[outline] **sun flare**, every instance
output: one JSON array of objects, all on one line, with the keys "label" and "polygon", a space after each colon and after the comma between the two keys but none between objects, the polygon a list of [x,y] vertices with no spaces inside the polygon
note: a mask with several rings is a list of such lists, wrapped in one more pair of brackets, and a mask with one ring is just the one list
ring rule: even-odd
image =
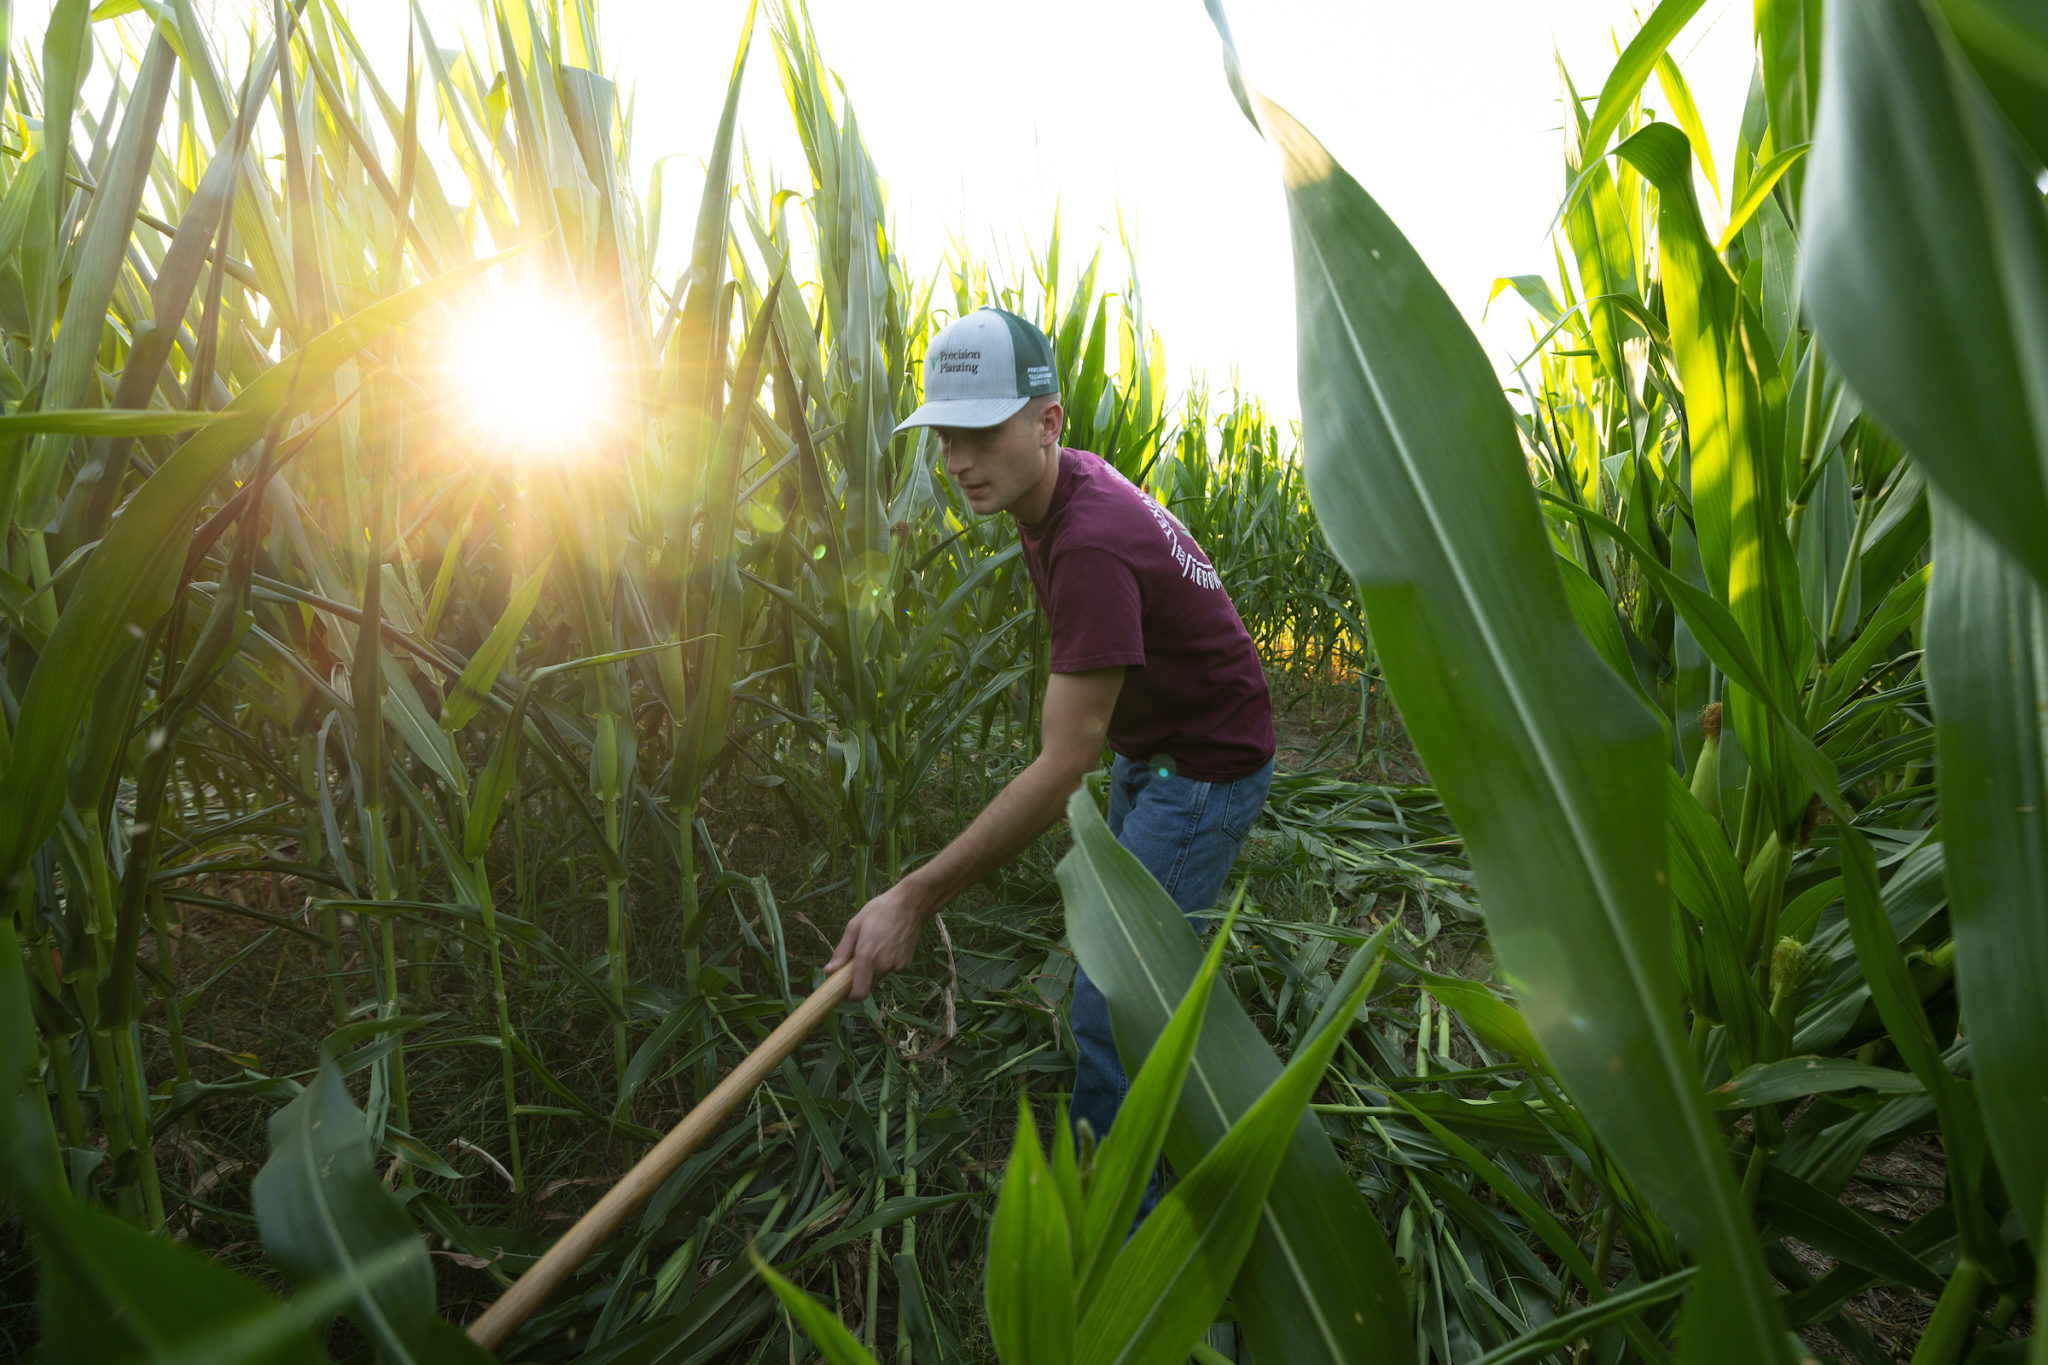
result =
[{"label": "sun flare", "polygon": [[596,449],[600,435],[611,426],[614,395],[612,356],[587,314],[573,300],[528,287],[490,296],[465,316],[452,339],[450,375],[461,395],[462,415],[494,446],[524,456],[573,457]]}]

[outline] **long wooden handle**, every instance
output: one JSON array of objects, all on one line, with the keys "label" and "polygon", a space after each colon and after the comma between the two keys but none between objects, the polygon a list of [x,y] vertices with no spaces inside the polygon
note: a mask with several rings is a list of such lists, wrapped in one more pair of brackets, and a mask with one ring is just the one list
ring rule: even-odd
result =
[{"label": "long wooden handle", "polygon": [[847,997],[853,983],[851,963],[837,970],[737,1066],[495,1302],[466,1328],[470,1339],[493,1351],[522,1324],[625,1218],[647,1200],[681,1164],[765,1078],[793,1052],[808,1034]]}]

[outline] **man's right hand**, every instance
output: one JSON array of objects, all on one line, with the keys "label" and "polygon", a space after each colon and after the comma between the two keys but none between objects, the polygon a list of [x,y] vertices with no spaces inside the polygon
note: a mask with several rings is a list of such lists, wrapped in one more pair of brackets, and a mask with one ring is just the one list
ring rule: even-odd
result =
[{"label": "man's right hand", "polygon": [[927,917],[913,888],[906,879],[870,901],[849,921],[826,970],[830,973],[851,961],[854,967],[850,999],[866,999],[876,981],[911,964]]},{"label": "man's right hand", "polygon": [[827,967],[834,971],[850,962],[855,966],[851,999],[865,999],[877,979],[911,964],[924,923],[980,879],[1013,858],[1062,815],[1068,800],[1098,762],[1126,669],[1120,666],[1077,673],[1055,673],[1048,681],[1041,721],[1041,753],[1004,787],[968,827],[933,858],[884,893],[870,900],[850,921]]}]

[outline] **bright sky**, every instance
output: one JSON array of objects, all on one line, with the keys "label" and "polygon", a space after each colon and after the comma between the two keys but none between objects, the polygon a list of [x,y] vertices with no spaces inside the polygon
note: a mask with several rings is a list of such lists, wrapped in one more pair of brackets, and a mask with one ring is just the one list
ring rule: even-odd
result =
[{"label": "bright sky", "polygon": [[[1218,386],[1236,378],[1285,413],[1295,413],[1293,274],[1284,200],[1273,161],[1226,89],[1217,37],[1199,0],[1039,0],[1029,7],[939,0],[814,0],[811,13],[824,58],[841,76],[890,193],[899,237],[914,272],[936,270],[953,240],[1020,259],[1024,244],[1042,244],[1057,205],[1070,262],[1101,244],[1111,286],[1122,281],[1118,210],[1133,239],[1148,322],[1162,334],[1174,385],[1202,371]],[[1227,10],[1250,77],[1313,130],[1403,227],[1497,360],[1530,344],[1526,308],[1504,297],[1481,329],[1480,316],[1495,277],[1555,270],[1546,232],[1564,183],[1556,48],[1583,94],[1593,95],[1640,20],[1629,0],[1239,0]],[[636,93],[633,155],[639,167],[671,153],[669,249],[685,246],[701,160],[714,129],[743,9],[742,0],[600,0],[601,41],[616,76]],[[1725,173],[1753,63],[1748,3],[1710,0],[1674,46]],[[805,174],[763,23],[748,70],[741,126],[755,157],[799,185]],[[442,42],[474,7],[455,0],[425,0]],[[356,1],[357,12],[398,11],[396,0]],[[402,53],[402,17],[394,13],[389,42]]]},{"label": "bright sky", "polygon": [[[1295,413],[1292,269],[1284,201],[1272,159],[1228,93],[1216,35],[1199,0],[1044,0],[1028,7],[935,0],[814,0],[812,17],[826,62],[840,74],[890,192],[899,240],[914,273],[936,270],[953,241],[1020,260],[1025,244],[1043,244],[1057,204],[1069,262],[1103,245],[1107,284],[1121,287],[1118,211],[1134,242],[1148,322],[1162,334],[1175,387],[1202,371],[1219,387],[1235,378],[1284,413]],[[1499,363],[1529,346],[1528,310],[1504,296],[1483,326],[1479,317],[1496,276],[1555,272],[1546,232],[1564,183],[1555,48],[1584,95],[1593,96],[1640,17],[1629,0],[1237,0],[1228,11],[1249,76],[1314,131],[1406,231]],[[635,96],[633,157],[642,194],[653,159],[670,154],[664,257],[685,250],[702,160],[714,131],[744,7],[743,0],[600,0],[601,39],[611,71]],[[1709,0],[1672,49],[1692,88],[1727,184],[1727,168],[1753,61],[1748,3]],[[780,89],[764,16],[748,70],[740,126],[755,159],[799,187],[808,179]],[[399,0],[352,0],[355,24],[384,72],[403,69],[407,7]],[[421,0],[442,46],[481,30],[475,0]],[[236,12],[233,0],[200,0],[202,11]],[[1663,106],[1653,81],[1645,101]]]}]

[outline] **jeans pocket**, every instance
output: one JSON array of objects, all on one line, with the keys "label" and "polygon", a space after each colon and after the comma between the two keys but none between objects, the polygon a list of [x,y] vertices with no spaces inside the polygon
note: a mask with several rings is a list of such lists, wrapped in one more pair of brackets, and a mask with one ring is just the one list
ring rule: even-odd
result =
[{"label": "jeans pocket", "polygon": [[1229,784],[1225,794],[1221,826],[1226,835],[1240,845],[1248,836],[1263,808],[1269,790],[1272,770],[1270,766]]}]

